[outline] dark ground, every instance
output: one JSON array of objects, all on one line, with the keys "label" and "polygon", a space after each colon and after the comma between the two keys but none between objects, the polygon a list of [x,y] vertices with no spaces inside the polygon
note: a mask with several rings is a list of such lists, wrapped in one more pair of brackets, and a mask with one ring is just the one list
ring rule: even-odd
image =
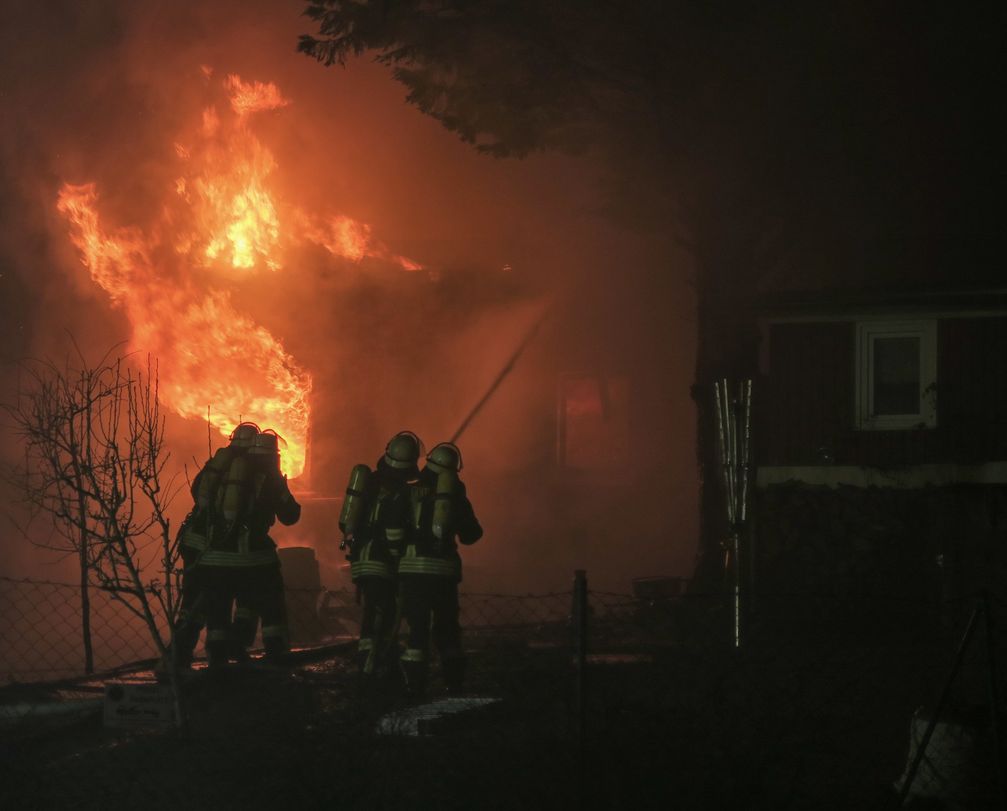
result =
[{"label": "dark ground", "polygon": [[[649,660],[590,665],[583,754],[575,736],[572,663],[568,647],[530,646],[520,638],[471,639],[469,687],[474,694],[503,697],[502,710],[476,717],[460,728],[421,740],[374,735],[375,720],[400,700],[392,693],[363,693],[353,680],[346,650],[290,669],[238,673],[217,684],[199,675],[186,688],[192,728],[186,741],[172,733],[125,733],[103,730],[97,718],[55,731],[21,730],[4,740],[0,809],[158,809],[303,808],[476,809],[593,808],[606,809],[884,809],[897,807],[891,785],[905,767],[910,715],[918,705],[935,699],[953,657],[954,634],[936,635],[930,627],[904,627],[895,635],[890,628],[852,634],[751,635],[744,650],[709,644],[608,649],[649,655]],[[600,628],[594,649],[606,646]]]}]

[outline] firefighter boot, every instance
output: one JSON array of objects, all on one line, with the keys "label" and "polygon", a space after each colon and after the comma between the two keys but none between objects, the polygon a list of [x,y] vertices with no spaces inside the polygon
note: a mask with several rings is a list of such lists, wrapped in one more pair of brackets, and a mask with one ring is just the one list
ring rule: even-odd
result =
[{"label": "firefighter boot", "polygon": [[202,630],[202,624],[183,620],[176,628],[173,640],[168,652],[173,658],[174,665],[183,670],[189,669],[192,663],[193,655],[200,634]]},{"label": "firefighter boot", "polygon": [[398,690],[404,686],[404,676],[402,667],[400,666],[401,656],[403,649],[396,645],[393,649],[389,651],[384,655],[379,663],[378,674],[379,679],[388,689]]},{"label": "firefighter boot", "polygon": [[251,660],[248,651],[254,643],[258,625],[258,616],[255,611],[246,607],[239,600],[231,627],[231,656],[238,664],[247,664]]},{"label": "firefighter boot", "polygon": [[221,671],[228,665],[230,648],[229,641],[226,639],[208,639],[206,645],[206,653],[208,668],[214,671]]},{"label": "firefighter boot", "polygon": [[402,673],[407,695],[412,698],[421,698],[425,695],[428,667],[424,651],[415,649],[406,649],[400,660]]},{"label": "firefighter boot", "polygon": [[154,668],[154,674],[157,682],[165,682],[169,680],[171,668],[175,668],[177,672],[184,672],[190,670],[193,657],[193,652],[202,626],[194,626],[184,621],[175,629],[173,641],[167,646],[165,654]]},{"label": "firefighter boot", "polygon": [[358,643],[358,649],[354,659],[358,675],[363,679],[369,679],[374,676],[375,672],[376,656],[374,640],[370,638],[361,638]]},{"label": "firefighter boot", "polygon": [[244,667],[252,663],[251,657],[247,649],[239,645],[232,641],[230,648],[230,658],[239,666]]},{"label": "firefighter boot", "polygon": [[263,643],[266,663],[279,665],[288,664],[290,660],[290,650],[285,636],[279,635],[273,636],[263,636]]},{"label": "firefighter boot", "polygon": [[461,656],[452,656],[454,657],[443,658],[441,664],[442,674],[446,690],[449,695],[460,695],[463,691],[463,686],[466,667],[466,659]]}]

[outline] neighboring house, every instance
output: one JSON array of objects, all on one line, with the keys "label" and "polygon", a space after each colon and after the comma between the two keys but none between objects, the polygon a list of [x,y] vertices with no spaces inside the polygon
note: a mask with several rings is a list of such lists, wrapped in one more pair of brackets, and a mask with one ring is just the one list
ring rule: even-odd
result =
[{"label": "neighboring house", "polygon": [[1007,527],[1007,291],[913,293],[778,299],[760,309],[761,339],[755,401],[755,491],[753,509],[753,574],[758,592],[905,597],[945,604],[1003,581]]}]

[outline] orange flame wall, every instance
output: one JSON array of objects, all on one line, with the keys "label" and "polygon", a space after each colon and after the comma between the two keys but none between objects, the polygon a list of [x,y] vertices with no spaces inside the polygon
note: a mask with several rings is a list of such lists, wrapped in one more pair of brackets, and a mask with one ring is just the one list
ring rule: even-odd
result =
[{"label": "orange flame wall", "polygon": [[[303,473],[310,416],[309,403],[312,378],[267,330],[236,309],[227,290],[220,288],[213,272],[248,273],[282,270],[287,249],[309,241],[353,263],[375,256],[411,271],[423,266],[396,254],[372,236],[370,226],[336,213],[315,216],[278,197],[273,188],[277,162],[251,130],[251,116],[289,105],[274,83],[247,82],[231,74],[221,82],[230,104],[205,108],[197,125],[174,145],[178,174],[172,187],[165,189],[163,210],[150,228],[108,228],[102,225],[95,184],[63,185],[56,208],[70,223],[70,235],[93,279],[125,313],[131,326],[130,349],[158,357],[163,402],[182,416],[205,419],[226,436],[242,418],[276,430],[286,440],[280,463],[292,478]],[[213,70],[204,67],[203,74],[210,81]]]},{"label": "orange flame wall", "polygon": [[59,196],[58,209],[72,223],[71,236],[93,278],[125,312],[133,329],[129,348],[153,354],[159,359],[161,397],[167,405],[184,417],[206,418],[208,407],[210,423],[226,436],[242,418],[276,429],[287,442],[281,461],[285,473],[294,478],[304,469],[309,413],[308,399],[312,377],[295,362],[272,335],[235,309],[227,292],[198,286],[193,282],[161,277],[144,236],[135,230],[123,229],[113,235],[102,231],[96,209],[97,194],[92,183],[80,186],[65,185]]}]

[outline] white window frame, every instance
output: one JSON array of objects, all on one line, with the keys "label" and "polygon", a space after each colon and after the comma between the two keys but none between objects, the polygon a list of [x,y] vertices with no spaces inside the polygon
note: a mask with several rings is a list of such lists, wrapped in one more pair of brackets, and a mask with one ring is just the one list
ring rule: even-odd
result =
[{"label": "white window frame", "polygon": [[[856,427],[861,430],[907,430],[921,428],[935,428],[937,424],[936,384],[937,378],[936,319],[908,321],[857,321],[856,345]],[[874,373],[874,343],[879,338],[892,338],[913,337],[919,339],[920,353],[920,378],[919,411],[913,414],[873,415]]]}]

